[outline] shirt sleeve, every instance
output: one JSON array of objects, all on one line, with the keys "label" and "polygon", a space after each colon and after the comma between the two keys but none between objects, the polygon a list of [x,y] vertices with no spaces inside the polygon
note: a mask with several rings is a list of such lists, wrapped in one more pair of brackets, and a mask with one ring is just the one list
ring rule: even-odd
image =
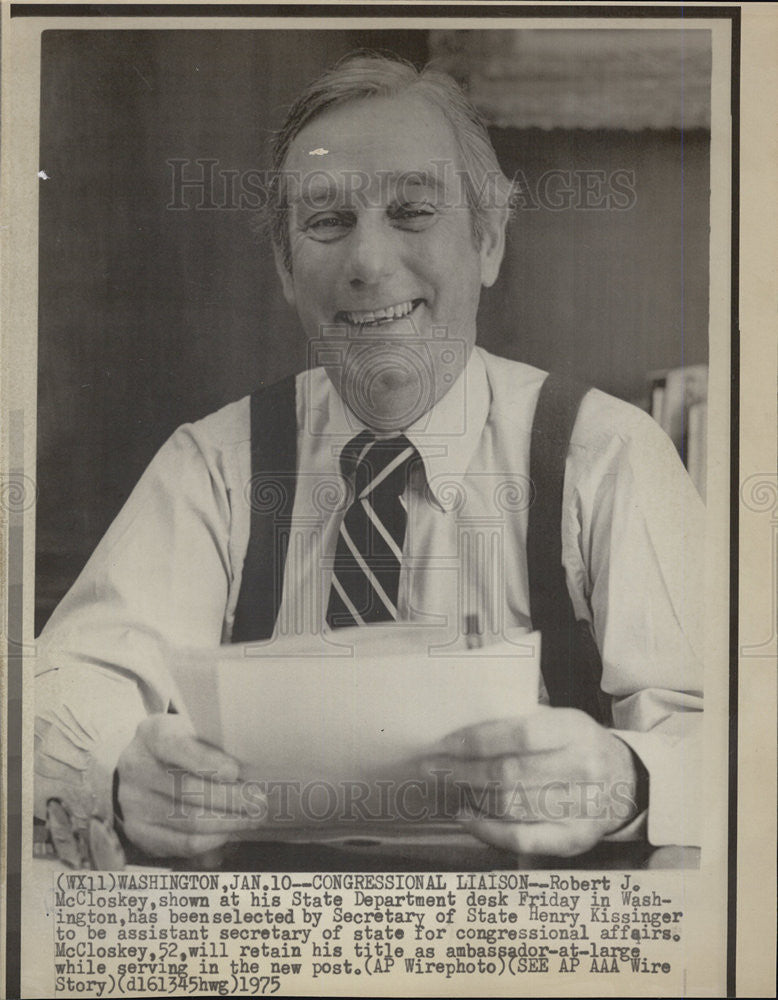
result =
[{"label": "shirt sleeve", "polygon": [[78,827],[92,815],[111,817],[111,777],[121,752],[131,741],[139,722],[149,713],[167,711],[173,688],[166,667],[165,650],[171,646],[214,646],[220,644],[230,578],[229,544],[230,496],[213,461],[208,460],[193,425],[178,429],[154,458],[125,505],[43,631],[37,644],[35,746],[35,813],[43,818],[49,797],[61,798]]},{"label": "shirt sleeve", "polygon": [[[590,446],[572,444],[573,487],[564,494],[568,517],[563,548],[577,614],[590,618],[603,662],[602,688],[612,695],[614,733],[627,743],[644,764],[649,776],[649,814],[628,829],[631,833],[644,829],[651,844],[699,846],[701,838],[701,741],[704,631],[703,625],[704,507],[670,439],[648,415],[619,402],[599,414],[600,437]],[[581,407],[584,421],[597,404],[597,393]]]}]

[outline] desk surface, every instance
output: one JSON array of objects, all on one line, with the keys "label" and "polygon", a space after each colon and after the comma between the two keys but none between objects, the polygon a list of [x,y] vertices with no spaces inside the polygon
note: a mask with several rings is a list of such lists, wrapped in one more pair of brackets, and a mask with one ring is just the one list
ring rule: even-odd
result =
[{"label": "desk surface", "polygon": [[[270,871],[461,871],[578,869],[585,870],[699,869],[701,851],[697,848],[671,846],[656,848],[643,841],[617,843],[603,842],[587,853],[573,857],[519,855],[492,847],[477,840],[454,824],[429,826],[420,824],[412,829],[362,825],[347,833],[330,830],[302,831],[287,835],[287,842],[256,840],[233,843],[216,852],[194,859],[165,859],[148,857],[129,845],[127,861],[129,865],[146,868],[162,867],[175,870]],[[34,836],[37,861],[63,867],[52,855],[42,824],[36,824]]]},{"label": "desk surface", "polygon": [[599,845],[595,850],[573,858],[564,858],[517,855],[483,845],[476,849],[454,845],[444,847],[394,850],[367,847],[346,850],[319,844],[305,845],[267,844],[258,849],[257,845],[241,845],[240,849],[228,851],[219,866],[222,871],[264,870],[271,871],[489,871],[501,869],[520,870],[554,869],[631,870],[673,868],[699,868],[699,849],[670,847],[655,849],[645,844],[617,844]]},{"label": "desk surface", "polygon": [[[230,844],[221,851],[200,859],[196,866],[227,871],[471,871],[561,869],[622,870],[659,869],[699,869],[700,851],[695,848],[671,847],[655,848],[643,841],[620,843],[601,843],[585,854],[566,858],[534,855],[518,855],[481,843],[459,829],[395,833],[361,829],[352,836],[308,839],[302,834],[297,842],[252,841]],[[192,859],[181,859],[170,866],[178,870],[192,870]],[[148,863],[147,859],[130,857],[132,863]]]}]

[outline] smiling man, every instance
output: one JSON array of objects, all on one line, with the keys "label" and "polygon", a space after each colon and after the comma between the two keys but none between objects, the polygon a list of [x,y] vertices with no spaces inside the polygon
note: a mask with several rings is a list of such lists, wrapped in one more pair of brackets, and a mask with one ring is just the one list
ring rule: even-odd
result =
[{"label": "smiling man", "polygon": [[[313,83],[291,109],[276,142],[270,220],[279,278],[309,341],[311,368],[180,430],[165,444],[44,632],[37,699],[36,807],[43,815],[48,797],[63,798],[78,823],[93,813],[120,817],[127,837],[150,853],[186,855],[208,850],[259,821],[241,808],[238,763],[194,738],[171,707],[163,657],[170,646],[205,646],[393,621],[460,626],[474,617],[486,643],[517,627],[541,627],[544,651],[541,709],[528,716],[489,719],[428,749],[421,772],[444,773],[478,792],[479,812],[463,822],[481,839],[513,851],[566,855],[583,852],[604,838],[648,838],[652,844],[699,844],[697,745],[702,685],[701,504],[669,441],[647,415],[594,389],[582,395],[526,365],[494,357],[476,346],[478,297],[500,274],[511,193],[478,114],[450,77],[381,56],[357,54]],[[205,796],[212,802],[209,815],[180,808]],[[171,767],[186,771],[183,782],[171,783]],[[499,542],[483,547],[485,524]]]},{"label": "smiling man", "polygon": [[[503,253],[507,203],[482,210],[480,239],[475,237],[472,210],[466,199],[465,168],[452,125],[441,110],[411,88],[394,96],[364,98],[330,109],[306,125],[290,144],[282,165],[289,214],[278,270],[287,300],[295,307],[308,338],[317,343],[340,327],[349,344],[342,360],[326,369],[342,399],[364,423],[377,429],[395,431],[409,427],[445,395],[467,362],[475,342],[480,289],[496,281]],[[437,340],[457,346],[457,365],[429,364],[421,349]],[[328,148],[320,163],[312,165],[309,149]]]}]

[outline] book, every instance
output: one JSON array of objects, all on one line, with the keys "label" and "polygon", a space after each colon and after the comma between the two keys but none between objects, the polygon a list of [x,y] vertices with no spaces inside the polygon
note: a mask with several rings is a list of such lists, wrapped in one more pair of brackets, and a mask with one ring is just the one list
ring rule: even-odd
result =
[{"label": "book", "polygon": [[666,370],[650,372],[648,378],[650,389],[650,414],[662,427],[674,443],[700,495],[705,499],[705,484],[707,472],[707,398],[708,368],[704,363]]},{"label": "book", "polygon": [[688,413],[687,449],[687,470],[704,501],[706,498],[707,458],[707,401],[700,401],[690,405]]}]

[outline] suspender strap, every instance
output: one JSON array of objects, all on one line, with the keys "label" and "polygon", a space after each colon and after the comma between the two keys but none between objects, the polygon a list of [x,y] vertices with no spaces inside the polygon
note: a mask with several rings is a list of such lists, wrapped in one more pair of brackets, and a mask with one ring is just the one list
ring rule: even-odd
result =
[{"label": "suspender strap", "polygon": [[296,482],[297,421],[296,416],[295,377],[291,376],[270,386],[256,390],[251,397],[251,457],[252,475],[249,494],[251,506],[250,538],[244,562],[241,587],[236,608],[231,642],[256,641],[271,638],[281,602],[286,558],[290,534]]},{"label": "suspender strap", "polygon": [[581,401],[588,388],[558,375],[550,374],[541,387],[532,428],[530,456],[530,474],[535,493],[528,520],[527,555],[530,597],[530,611],[533,627],[542,633],[541,652],[541,670],[551,705],[580,708],[602,724],[610,723],[610,701],[601,690],[602,663],[588,621],[577,621],[569,594],[562,559],[562,512],[565,466],[571,435]]}]

